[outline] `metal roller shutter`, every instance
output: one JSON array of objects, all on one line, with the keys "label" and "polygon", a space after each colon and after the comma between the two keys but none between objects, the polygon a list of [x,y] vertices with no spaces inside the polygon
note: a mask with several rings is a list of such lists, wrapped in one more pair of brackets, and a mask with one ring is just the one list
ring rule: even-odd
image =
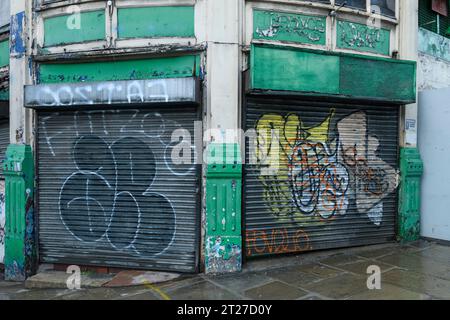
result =
[{"label": "metal roller shutter", "polygon": [[179,142],[171,142],[172,132],[177,129],[187,129],[193,138],[194,123],[199,115],[194,107],[166,108],[48,112],[38,112],[38,196],[40,257],[43,262],[164,270],[172,270],[180,272],[192,272],[197,270],[199,232],[198,199],[198,165],[174,164],[171,157],[172,150]]},{"label": "metal roller shutter", "polygon": [[244,189],[244,204],[246,247],[246,256],[254,256],[381,243],[394,240],[396,223],[398,172],[398,130],[399,108],[392,106],[362,106],[338,103],[322,103],[274,100],[266,98],[248,99],[244,118],[246,129],[256,129],[254,142],[257,152],[249,153],[251,142],[247,141]]}]

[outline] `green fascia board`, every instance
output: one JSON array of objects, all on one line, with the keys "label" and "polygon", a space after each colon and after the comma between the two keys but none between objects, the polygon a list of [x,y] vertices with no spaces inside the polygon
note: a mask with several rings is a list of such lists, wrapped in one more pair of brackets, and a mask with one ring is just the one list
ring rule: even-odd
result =
[{"label": "green fascia board", "polygon": [[68,83],[81,82],[104,81],[129,80],[159,79],[166,78],[181,78],[186,77],[199,76],[200,70],[200,59],[198,55],[188,55],[184,56],[133,60],[108,61],[75,63],[71,64],[65,63],[48,63],[39,65],[38,83]]},{"label": "green fascia board", "polygon": [[9,40],[7,39],[5,40],[0,42],[0,67],[3,67],[9,65],[9,58],[10,54],[9,45]]},{"label": "green fascia board", "polygon": [[251,59],[250,63],[251,71],[250,90],[257,91],[276,91],[306,95],[342,97],[365,100],[373,100],[397,103],[412,103],[416,101],[416,62],[353,54],[273,45],[259,45],[253,44],[251,50]]},{"label": "green fascia board", "polygon": [[253,39],[260,39],[301,43],[321,45],[326,45],[326,16],[317,16],[270,11],[262,10],[253,10]]},{"label": "green fascia board", "polygon": [[44,19],[44,46],[51,46],[75,43],[80,43],[92,41],[103,40],[106,38],[106,27],[105,10],[97,10],[95,11],[84,12],[80,13],[80,21],[79,30],[75,24],[75,28],[72,28],[71,23],[72,15],[66,15],[51,17]]},{"label": "green fascia board", "polygon": [[402,62],[398,60],[389,60],[369,59],[359,56],[346,56],[341,58],[341,73],[340,77],[341,89],[341,94],[362,97],[370,97],[378,99],[385,99],[389,100],[414,102],[416,99],[416,62]]},{"label": "green fascia board", "polygon": [[370,28],[366,25],[348,21],[340,20],[337,24],[337,48],[346,49],[358,51],[375,53],[383,55],[390,55],[390,30],[382,28]]},{"label": "green fascia board", "polygon": [[147,38],[170,37],[195,37],[195,12],[193,6],[166,6],[164,7],[144,7],[122,8],[118,8],[118,37],[122,39],[129,38]]},{"label": "green fascia board", "polygon": [[331,55],[324,55],[319,52],[312,51],[292,50],[283,47],[261,46],[253,46],[251,52],[252,88],[265,90],[286,91],[323,92],[330,94],[339,94],[339,58]]}]

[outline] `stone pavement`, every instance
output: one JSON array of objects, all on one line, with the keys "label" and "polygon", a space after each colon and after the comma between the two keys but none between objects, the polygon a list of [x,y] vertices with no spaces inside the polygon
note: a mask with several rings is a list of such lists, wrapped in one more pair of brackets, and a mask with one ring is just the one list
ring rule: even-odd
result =
[{"label": "stone pavement", "polygon": [[[0,280],[0,299],[137,299],[141,300],[188,299],[228,299],[232,300],[251,299],[299,299],[303,300],[338,299],[450,299],[450,245],[421,240],[407,245],[394,243],[382,245],[308,253],[291,256],[284,256],[247,261],[243,272],[236,274],[214,276],[206,275],[184,275],[165,282],[126,287],[102,286],[78,290],[58,289],[27,289],[23,283],[11,283]],[[368,290],[367,285],[367,267],[377,265],[381,270],[381,290]]]}]

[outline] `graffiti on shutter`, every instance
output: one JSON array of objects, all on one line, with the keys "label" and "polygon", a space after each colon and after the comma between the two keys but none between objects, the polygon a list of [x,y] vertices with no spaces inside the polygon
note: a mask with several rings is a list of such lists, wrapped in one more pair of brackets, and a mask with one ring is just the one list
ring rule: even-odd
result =
[{"label": "graffiti on shutter", "polygon": [[[312,249],[310,236],[304,229],[336,222],[349,213],[363,217],[374,227],[380,227],[383,221],[384,202],[398,187],[398,170],[384,160],[379,154],[382,149],[379,138],[370,131],[368,116],[364,110],[357,110],[342,117],[342,112],[336,117],[336,109],[328,108],[330,114],[322,113],[322,119],[314,126],[305,126],[300,112],[280,113],[264,113],[256,120],[256,155],[258,163],[255,174],[262,187],[262,197],[267,211],[277,223],[263,228],[258,227],[258,219],[262,219],[256,212],[247,217],[251,227],[246,230],[248,255],[273,253],[301,252]],[[251,182],[252,188],[259,188]]]}]

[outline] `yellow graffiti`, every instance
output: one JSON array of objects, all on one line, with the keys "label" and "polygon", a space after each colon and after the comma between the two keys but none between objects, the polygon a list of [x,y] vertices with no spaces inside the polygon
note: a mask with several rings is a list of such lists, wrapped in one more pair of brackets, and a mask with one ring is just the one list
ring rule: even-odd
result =
[{"label": "yellow graffiti", "polygon": [[326,145],[328,141],[331,121],[335,113],[333,108],[328,116],[321,124],[311,127],[306,127],[297,114],[291,114],[284,116],[277,114],[267,114],[261,117],[257,123],[256,127],[257,135],[257,159],[262,169],[259,178],[264,187],[264,191],[263,196],[266,202],[271,204],[270,208],[273,214],[281,218],[288,216],[301,219],[306,218],[292,206],[292,193],[289,183],[289,171],[290,159],[295,148],[299,141],[304,141],[312,143]]}]

